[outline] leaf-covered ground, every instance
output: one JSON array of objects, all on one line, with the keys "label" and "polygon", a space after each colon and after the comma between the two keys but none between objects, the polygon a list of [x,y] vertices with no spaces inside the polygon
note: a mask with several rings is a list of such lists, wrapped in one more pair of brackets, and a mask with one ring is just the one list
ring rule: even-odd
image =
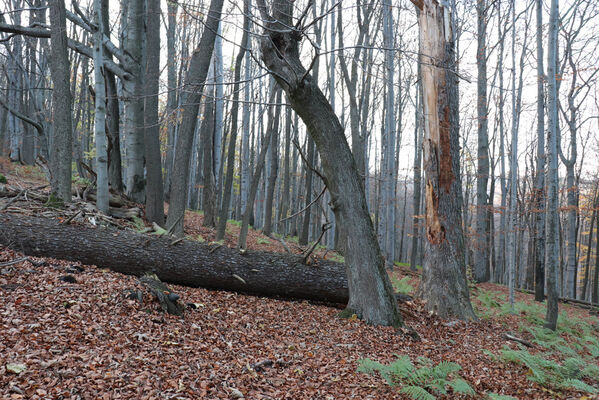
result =
[{"label": "leaf-covered ground", "polygon": [[[387,363],[394,360],[394,355],[426,356],[435,362],[452,361],[462,365],[461,374],[481,396],[489,392],[508,394],[522,399],[553,398],[557,394],[529,381],[526,368],[515,364],[495,362],[482,350],[498,353],[503,346],[518,347],[502,338],[503,331],[516,331],[517,315],[498,321],[487,319],[469,323],[441,320],[424,312],[419,303],[403,304],[406,323],[417,331],[423,341],[417,342],[388,328],[368,326],[360,321],[335,318],[339,309],[302,302],[292,302],[175,286],[185,303],[196,303],[197,309],[188,308],[183,319],[162,314],[148,293],[142,303],[124,298],[128,290],[140,287],[136,278],[89,266],[74,274],[74,264],[50,259],[35,259],[48,263],[37,266],[27,261],[1,268],[0,274],[0,398],[16,398],[151,399],[233,398],[240,393],[249,399],[393,399],[402,397],[379,377],[356,373],[358,359],[368,358]],[[0,254],[0,264],[23,256],[5,248]],[[26,368],[17,374],[6,369],[8,365],[20,365]],[[70,271],[77,283],[68,283],[61,280]],[[563,397],[578,398],[583,393],[561,392]],[[573,310],[585,318],[589,318],[587,311]],[[254,366],[261,362],[268,364],[261,368]],[[484,285],[500,291],[496,285]]]},{"label": "leaf-covered ground", "polygon": [[[481,318],[478,322],[445,321],[426,313],[418,301],[400,304],[405,322],[419,334],[421,342],[387,328],[369,326],[358,320],[336,318],[337,308],[305,302],[292,302],[177,286],[171,287],[188,306],[183,319],[160,313],[158,305],[134,277],[54,259],[33,258],[0,268],[0,399],[228,399],[243,396],[247,399],[400,399],[404,397],[380,377],[357,372],[358,360],[367,358],[389,364],[399,355],[407,355],[415,362],[420,357],[427,357],[434,362],[453,361],[463,367],[459,373],[475,390],[479,399],[491,393],[509,395],[522,399],[567,398],[593,398],[585,392],[539,385],[530,381],[531,372],[528,367],[496,359],[506,345],[513,350],[520,347],[502,336],[507,331],[530,342],[536,338],[522,327],[537,325],[542,306],[535,306],[530,295],[517,293],[517,314],[511,314],[502,306],[507,292],[502,286],[487,284],[472,288],[472,299]],[[559,333],[566,343],[573,342],[577,324],[598,325],[597,316],[584,309],[560,304],[570,330]],[[282,251],[282,245],[265,239],[258,231],[250,234],[252,248]],[[212,232],[201,227],[201,217],[191,216],[185,228],[189,235],[200,235],[210,241]],[[398,267],[392,277],[396,283],[401,277],[409,276],[400,287],[413,290],[418,285],[418,276]],[[22,258],[22,254],[0,247],[0,265]],[[130,290],[144,290],[143,302],[126,298]],[[578,351],[592,364],[599,361],[581,345]],[[230,228],[228,244],[233,244],[235,225]],[[74,276],[76,283],[61,280],[68,275]],[[545,351],[537,345],[530,353]],[[451,392],[443,398],[460,398]],[[562,358],[556,354],[553,359],[558,363]]]}]

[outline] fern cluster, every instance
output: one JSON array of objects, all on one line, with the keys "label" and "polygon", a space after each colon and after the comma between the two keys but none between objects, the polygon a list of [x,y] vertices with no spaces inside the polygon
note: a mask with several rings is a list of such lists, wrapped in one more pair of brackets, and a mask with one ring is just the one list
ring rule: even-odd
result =
[{"label": "fern cluster", "polygon": [[426,358],[422,357],[418,359],[420,366],[418,367],[413,364],[408,356],[398,356],[398,359],[391,364],[387,365],[368,359],[360,360],[358,371],[370,374],[379,373],[392,387],[399,386],[400,392],[415,400],[434,400],[436,394],[446,395],[450,387],[454,393],[460,393],[470,395],[475,395],[476,393],[468,383],[456,374],[461,368],[458,364],[451,362],[442,362],[434,366],[432,361]]},{"label": "fern cluster", "polygon": [[403,294],[408,294],[413,293],[414,289],[409,283],[409,279],[411,279],[407,276],[406,276],[400,279],[395,278],[397,277],[392,276],[391,278],[393,287],[396,292]]},{"label": "fern cluster", "polygon": [[528,379],[541,385],[547,387],[553,387],[559,389],[566,388],[570,388],[591,393],[598,393],[599,391],[581,380],[585,378],[591,378],[595,381],[599,375],[599,367],[593,364],[589,364],[579,357],[571,357],[567,358],[560,364],[544,357],[544,355],[549,355],[552,353],[540,354],[531,354],[522,347],[518,350],[513,350],[505,346],[501,353],[501,359],[506,361],[524,365],[529,368]]}]

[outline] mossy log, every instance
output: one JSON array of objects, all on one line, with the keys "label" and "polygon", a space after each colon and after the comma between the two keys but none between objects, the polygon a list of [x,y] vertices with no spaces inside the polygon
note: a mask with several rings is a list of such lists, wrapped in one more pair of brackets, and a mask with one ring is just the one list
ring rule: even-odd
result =
[{"label": "mossy log", "polygon": [[0,244],[28,255],[63,259],[110,269],[122,273],[140,276],[147,272],[153,272],[161,281],[181,285],[231,291],[269,297],[315,300],[324,302],[346,304],[348,300],[348,286],[344,264],[327,261],[320,261],[311,265],[304,264],[301,256],[254,251],[241,252],[218,244],[206,244],[187,240],[177,241],[165,236],[158,237],[105,227],[74,226],[61,224],[56,220],[5,214],[0,214]]}]

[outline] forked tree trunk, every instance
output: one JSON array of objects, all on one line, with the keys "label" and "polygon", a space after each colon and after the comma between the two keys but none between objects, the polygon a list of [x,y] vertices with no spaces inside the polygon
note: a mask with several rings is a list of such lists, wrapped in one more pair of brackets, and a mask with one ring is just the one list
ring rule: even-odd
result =
[{"label": "forked tree trunk", "polygon": [[274,16],[269,15],[264,0],[260,0],[258,4],[265,28],[265,34],[261,42],[262,58],[268,68],[286,93],[292,107],[303,120],[321,155],[322,168],[331,197],[333,210],[341,231],[340,236],[344,241],[349,297],[346,314],[354,314],[369,323],[378,325],[401,326],[403,323],[383,261],[372,223],[367,209],[363,186],[357,171],[355,161],[345,137],[344,130],[329,103],[313,79],[300,62],[299,49],[300,31],[288,28],[294,26],[292,19],[293,3],[289,0],[278,0],[274,2]]},{"label": "forked tree trunk", "polygon": [[442,317],[452,317],[470,320],[477,319],[470,304],[464,257],[464,240],[461,219],[462,200],[459,158],[459,133],[458,120],[457,77],[455,73],[455,60],[452,16],[448,7],[443,5],[436,0],[411,0],[419,9],[421,79],[423,88],[424,122],[424,160],[425,182],[426,222],[425,253],[422,279],[417,294],[426,301],[426,307]]}]

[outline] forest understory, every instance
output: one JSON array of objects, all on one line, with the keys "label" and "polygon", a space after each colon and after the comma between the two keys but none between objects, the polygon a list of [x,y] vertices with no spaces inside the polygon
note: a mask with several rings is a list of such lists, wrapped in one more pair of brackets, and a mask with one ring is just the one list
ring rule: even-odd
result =
[{"label": "forest understory", "polygon": [[[357,319],[337,318],[340,308],[304,301],[287,301],[173,285],[169,285],[185,307],[183,318],[162,313],[157,302],[137,278],[97,267],[47,258],[28,257],[2,246],[0,250],[0,291],[4,300],[0,303],[0,397],[9,399],[79,398],[84,399],[194,399],[198,398],[297,399],[397,399],[411,398],[400,389],[406,385],[391,386],[378,374],[361,372],[366,358],[387,365],[406,355],[417,367],[452,361],[462,367],[451,376],[465,380],[475,394],[457,394],[447,385],[444,393],[428,389],[437,398],[516,398],[521,399],[592,398],[599,382],[591,373],[599,370],[599,321],[596,310],[568,304],[561,305],[558,333],[552,334],[542,329],[544,306],[534,302],[532,294],[516,293],[515,315],[509,312],[506,287],[493,284],[471,284],[471,298],[480,321],[472,322],[443,320],[425,311],[423,303],[415,299],[399,304],[405,323],[419,335],[415,338],[388,327],[372,327]],[[413,296],[419,282],[419,273],[410,272],[407,266],[397,265],[390,273],[396,292]],[[8,183],[25,189],[41,187],[45,180],[26,169],[13,167],[6,175]],[[36,213],[52,217],[52,208],[43,209],[25,197],[8,205],[9,198],[0,198],[2,213]],[[215,233],[201,225],[202,215],[190,212],[184,223],[187,236],[210,241]],[[251,229],[248,241],[249,249],[284,252],[284,245]],[[568,373],[574,378],[575,368],[588,374],[575,376],[590,387],[583,391],[568,385]],[[229,224],[227,245],[235,246],[235,223]],[[317,255],[338,260],[342,256],[319,248]],[[124,229],[132,229],[130,221],[116,219]],[[143,293],[142,301],[126,297],[138,291]],[[290,243],[287,247],[299,253],[301,248]]]}]

